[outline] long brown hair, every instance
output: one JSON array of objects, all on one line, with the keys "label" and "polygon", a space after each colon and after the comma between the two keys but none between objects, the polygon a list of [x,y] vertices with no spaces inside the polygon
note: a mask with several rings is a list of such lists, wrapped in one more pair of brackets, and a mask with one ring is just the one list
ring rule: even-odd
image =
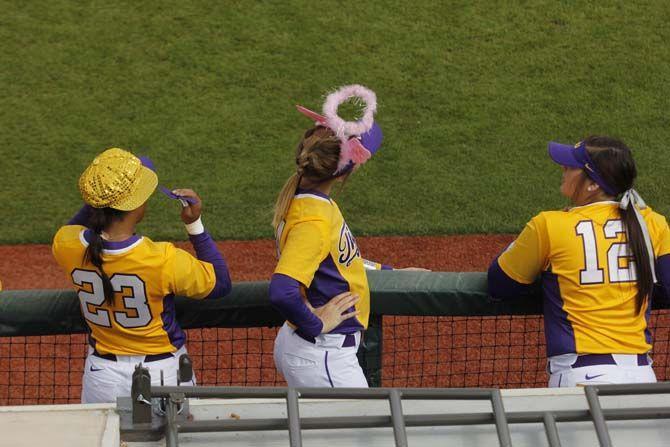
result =
[{"label": "long brown hair", "polygon": [[114,300],[114,291],[110,279],[104,270],[102,257],[103,247],[103,242],[101,234],[111,223],[122,219],[126,212],[110,208],[93,208],[89,217],[89,227],[92,231],[91,240],[84,254],[84,263],[91,262],[99,272],[102,278],[105,301],[107,304],[112,305]]},{"label": "long brown hair", "polygon": [[331,129],[320,126],[316,126],[306,131],[296,150],[296,170],[288,179],[279,193],[275,204],[272,224],[275,232],[285,216],[302,178],[318,183],[331,179],[337,170],[340,152],[340,141]]},{"label": "long brown hair", "polygon": [[[602,136],[590,136],[584,140],[588,153],[604,181],[620,193],[632,188],[637,175],[635,163],[630,149],[621,141],[613,138]],[[641,227],[632,205],[625,210],[619,210],[626,232],[627,241],[631,250],[637,276],[638,293],[636,298],[637,312],[641,311],[643,305],[649,297],[653,288],[653,276],[649,260],[654,254],[648,252]]]}]

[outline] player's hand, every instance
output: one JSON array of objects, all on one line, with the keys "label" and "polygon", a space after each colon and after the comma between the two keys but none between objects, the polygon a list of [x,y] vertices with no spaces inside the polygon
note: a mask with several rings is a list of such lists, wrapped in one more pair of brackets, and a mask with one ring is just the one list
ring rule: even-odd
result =
[{"label": "player's hand", "polygon": [[194,191],[190,189],[177,189],[172,192],[177,195],[192,198],[196,200],[196,203],[192,204],[185,202],[186,206],[183,206],[181,213],[181,217],[182,221],[186,224],[190,224],[194,222],[199,219],[201,215],[202,205],[202,201],[198,195]]},{"label": "player's hand", "polygon": [[431,272],[431,270],[423,268],[415,267],[408,267],[406,268],[395,269],[393,270],[406,271],[414,271]]},{"label": "player's hand", "polygon": [[359,301],[359,296],[347,291],[336,296],[323,306],[316,308],[312,307],[305,299],[306,306],[323,322],[323,327],[321,333],[328,333],[345,320],[358,315],[360,311],[355,311],[347,313],[343,313],[353,306]]}]

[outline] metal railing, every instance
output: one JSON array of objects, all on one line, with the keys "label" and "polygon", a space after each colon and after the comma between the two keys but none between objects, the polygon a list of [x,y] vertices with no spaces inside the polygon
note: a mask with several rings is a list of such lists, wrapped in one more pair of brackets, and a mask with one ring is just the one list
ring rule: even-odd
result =
[{"label": "metal railing", "polygon": [[[137,369],[133,382],[133,394],[125,406],[119,403],[119,410],[131,413],[122,418],[121,438],[125,440],[153,440],[165,436],[167,447],[178,447],[180,433],[228,432],[288,430],[290,446],[302,446],[302,430],[392,427],[396,446],[408,446],[406,427],[495,425],[499,446],[512,446],[509,424],[543,423],[549,447],[557,447],[561,445],[557,424],[563,422],[593,421],[600,447],[612,447],[606,421],[656,419],[670,419],[670,407],[611,409],[601,409],[599,396],[670,393],[670,383],[623,385],[587,386],[585,392],[589,410],[572,410],[505,412],[499,389],[466,388],[462,389],[399,388],[288,388],[254,387],[207,387],[151,386],[147,380],[146,369]],[[222,398],[226,399],[257,398],[282,399],[286,401],[287,418],[263,418],[239,420],[188,420],[188,398]],[[333,399],[384,400],[389,401],[390,415],[319,417],[300,417],[300,402],[308,399]],[[403,413],[403,400],[487,400],[491,402],[491,412],[471,413],[417,414],[407,415]]]},{"label": "metal railing", "polygon": [[[293,388],[234,387],[151,387],[151,397],[160,399],[165,409],[165,428],[166,446],[171,447],[178,447],[178,433],[264,430],[289,430],[290,446],[302,446],[302,430],[348,428],[392,427],[396,446],[408,446],[405,428],[409,426],[421,426],[444,425],[443,422],[457,422],[461,420],[461,415],[451,415],[453,419],[438,419],[449,415],[403,415],[402,400],[490,400],[493,411],[485,417],[486,423],[495,423],[500,445],[506,447],[511,446],[511,438],[499,389],[411,389],[383,388]],[[177,418],[181,405],[189,398],[225,398],[229,399],[250,398],[278,398],[286,400],[287,410],[287,418],[267,419],[190,421]],[[300,400],[306,399],[345,399],[388,400],[390,407],[390,416],[320,417],[300,418]],[[134,397],[134,408],[150,405]],[[151,420],[136,421],[141,424],[151,424]]]},{"label": "metal railing", "polygon": [[[659,383],[632,384],[614,385],[593,385],[585,387],[585,393],[594,424],[599,443],[601,447],[611,447],[612,443],[606,423],[606,419],[612,419],[608,415],[611,411],[603,410],[600,404],[600,396],[642,395],[647,394],[657,394],[670,393],[670,382],[663,382]],[[626,409],[627,413],[635,410],[642,411],[646,409]],[[666,409],[658,409],[659,417]]]}]

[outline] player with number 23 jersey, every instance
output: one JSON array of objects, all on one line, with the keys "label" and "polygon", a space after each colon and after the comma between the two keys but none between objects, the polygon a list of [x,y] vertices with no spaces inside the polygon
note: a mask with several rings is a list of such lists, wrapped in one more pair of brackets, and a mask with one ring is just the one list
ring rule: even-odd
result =
[{"label": "player with number 23 jersey", "polygon": [[185,251],[177,248],[171,243],[153,241],[145,236],[137,236],[121,244],[105,243],[103,253],[105,270],[115,288],[119,289],[120,299],[112,306],[100,304],[102,285],[96,269],[81,263],[85,250],[89,243],[92,230],[80,225],[69,225],[61,228],[54,238],[53,251],[58,262],[66,272],[70,272],[70,279],[78,291],[81,302],[81,310],[91,330],[91,344],[102,354],[113,354],[132,355],[165,353],[183,347],[186,337],[175,319],[174,296],[185,296],[196,299],[203,299],[213,289],[216,279],[212,264],[200,261]]},{"label": "player with number 23 jersey", "polygon": [[227,265],[211,237],[205,230],[200,218],[201,199],[191,190],[166,191],[167,196],[180,199],[183,205],[181,215],[197,258],[170,243],[153,241],[136,233],[136,225],[143,219],[147,201],[157,186],[158,180],[150,160],[139,158],[124,150],[111,148],[96,157],[79,179],[79,189],[86,204],[69,223],[58,230],[53,241],[53,254],[72,282],[78,294],[82,314],[90,330],[89,347],[82,383],[82,403],[114,402],[117,396],[130,396],[131,379],[135,368],[141,362],[150,372],[152,384],[178,385],[177,376],[180,357],[186,355],[185,334],[176,320],[175,295],[197,299],[216,298],[226,295],[231,287]]}]

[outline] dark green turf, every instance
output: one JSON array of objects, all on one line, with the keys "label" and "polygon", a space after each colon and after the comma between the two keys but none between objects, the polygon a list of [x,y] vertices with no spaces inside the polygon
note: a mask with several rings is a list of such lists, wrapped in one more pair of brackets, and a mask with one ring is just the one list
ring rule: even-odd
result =
[{"label": "dark green turf", "polygon": [[[193,187],[205,197],[205,223],[217,239],[271,237],[271,210],[275,195],[292,169],[293,148],[309,122],[294,111],[295,102],[319,109],[325,91],[346,83],[362,83],[376,90],[379,98],[378,120],[385,132],[386,141],[378,156],[353,176],[337,199],[355,234],[438,234],[518,231],[534,213],[566,204],[557,192],[561,173],[546,157],[546,142],[552,138],[568,143],[594,132],[619,136],[635,148],[640,171],[639,190],[655,209],[669,214],[670,161],[666,153],[670,139],[670,9],[665,0],[639,2],[533,1],[405,1],[327,2],[293,1],[187,2],[19,1],[0,0],[0,87],[0,159],[3,173],[0,242],[44,242],[80,206],[76,178],[97,152],[113,145],[154,157],[162,182],[171,187]],[[157,239],[184,238],[176,204],[156,195],[142,231]]]}]

